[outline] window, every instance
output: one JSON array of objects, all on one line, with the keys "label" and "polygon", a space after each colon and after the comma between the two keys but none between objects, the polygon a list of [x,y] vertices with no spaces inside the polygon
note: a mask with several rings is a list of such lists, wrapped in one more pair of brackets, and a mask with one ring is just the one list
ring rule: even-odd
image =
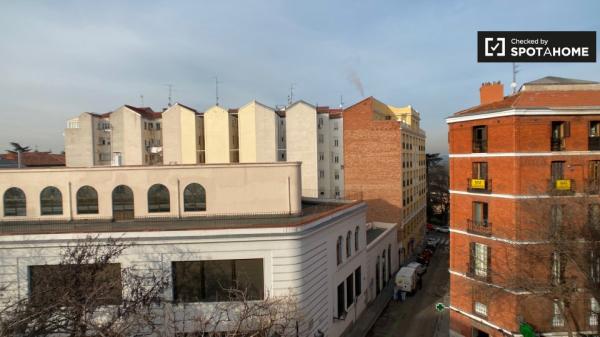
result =
[{"label": "window", "polygon": [[564,166],[565,162],[563,161],[553,161],[551,164],[551,173],[552,181],[560,180],[564,179]]},{"label": "window", "polygon": [[485,227],[488,226],[488,204],[483,202],[473,202],[473,211],[472,209],[473,223],[477,226],[481,226]]},{"label": "window", "polygon": [[345,302],[344,282],[341,283],[337,285],[337,318],[342,318],[344,317],[346,312],[345,303]]},{"label": "window", "polygon": [[487,305],[484,304],[480,302],[474,302],[474,312],[479,315],[485,317],[487,317]]},{"label": "window", "polygon": [[564,318],[563,313],[564,309],[564,305],[563,301],[555,300],[553,304],[553,308],[554,308],[553,312],[552,325],[554,327],[563,327],[564,325]]},{"label": "window", "polygon": [[352,252],[352,246],[351,242],[352,236],[352,232],[350,231],[348,231],[346,237],[346,256],[349,257],[351,256]]},{"label": "window", "polygon": [[340,156],[336,155],[334,157],[334,163],[339,163],[339,157]]},{"label": "window", "polygon": [[323,118],[318,118],[318,129],[322,129],[323,125]]},{"label": "window", "polygon": [[24,193],[20,188],[13,187],[5,191],[3,198],[4,212],[4,216],[26,216],[26,198]]},{"label": "window", "polygon": [[358,225],[355,230],[355,235],[354,239],[355,247],[355,251],[358,251],[359,249],[359,238],[360,228]]},{"label": "window", "polygon": [[339,126],[337,121],[334,121],[333,125],[333,129],[336,130],[338,130]]},{"label": "window", "polygon": [[589,325],[592,326],[598,326],[598,315],[600,312],[600,306],[597,300],[593,297],[591,297],[590,300],[590,310]]},{"label": "window", "polygon": [[161,129],[161,124],[160,123],[156,123],[156,129],[159,130]]},{"label": "window", "polygon": [[340,176],[339,177],[339,172],[336,170],[334,173],[334,180],[339,180]]},{"label": "window", "polygon": [[387,282],[386,267],[386,251],[384,248],[382,255],[381,264],[382,262],[382,272],[381,270],[382,275],[381,280],[382,278],[383,286],[385,286]]},{"label": "window", "polygon": [[169,191],[166,186],[160,184],[156,184],[151,186],[147,193],[148,199],[148,213],[170,212],[170,200]]},{"label": "window", "polygon": [[318,137],[318,142],[322,144],[323,142],[324,144],[324,136],[323,134],[319,134]]},{"label": "window", "polygon": [[592,151],[596,151],[600,150],[600,121],[591,121],[589,127],[588,148],[588,150]]},{"label": "window", "polygon": [[334,139],[334,146],[337,147],[339,146],[339,140],[338,139]]},{"label": "window", "polygon": [[176,302],[203,302],[232,301],[241,300],[240,296],[245,296],[245,300],[264,300],[264,286],[263,259],[240,259],[237,260],[180,261],[172,263],[173,275],[173,296]]},{"label": "window", "polygon": [[596,254],[593,248],[590,252],[590,257],[589,255],[590,261],[590,279],[597,284],[600,284],[600,255]]},{"label": "window", "polygon": [[197,183],[191,183],[185,188],[184,193],[184,212],[199,211],[206,211],[206,194],[205,190],[203,186]]},{"label": "window", "polygon": [[319,160],[322,160],[320,161],[324,160],[324,154],[325,153],[321,152],[319,154]]},{"label": "window", "polygon": [[481,277],[488,277],[489,271],[490,247],[484,244],[472,242],[470,245],[471,252],[470,261],[470,271],[474,276]]},{"label": "window", "polygon": [[350,307],[354,302],[354,295],[355,291],[354,286],[354,276],[355,275],[351,274],[346,278],[346,297],[347,307]]},{"label": "window", "polygon": [[[588,168],[588,188],[591,194],[597,194],[600,190],[600,160],[593,160],[589,161]],[[600,136],[598,139],[600,140]]]},{"label": "window", "polygon": [[565,149],[565,138],[570,136],[570,127],[569,122],[559,121],[553,121],[551,124],[551,151],[561,151]]},{"label": "window", "polygon": [[600,230],[600,204],[596,203],[594,203],[588,205],[588,225],[592,228],[596,230]]},{"label": "window", "polygon": [[130,219],[134,217],[134,195],[132,190],[127,186],[123,185],[119,185],[113,190],[112,195],[112,199],[113,217],[117,220],[121,220]]},{"label": "window", "polygon": [[83,186],[78,190],[76,194],[77,210],[77,214],[98,214],[98,196],[97,191],[93,188],[89,186]]},{"label": "window", "polygon": [[337,265],[340,265],[342,262],[342,250],[343,240],[342,236],[339,236],[337,240],[336,247]]},{"label": "window", "polygon": [[74,303],[80,303],[81,290],[104,289],[101,293],[102,298],[96,297],[99,302],[106,305],[119,305],[122,301],[122,288],[121,269],[120,264],[115,263],[101,265],[97,264],[69,265],[36,265],[28,267],[29,275],[30,300],[34,303],[47,303],[53,298],[71,298]]},{"label": "window", "polygon": [[392,274],[391,263],[391,244],[389,244],[388,247],[387,263],[387,267],[389,275],[388,274],[388,279],[391,278]]},{"label": "window", "polygon": [[325,173],[324,170],[319,170],[319,178],[323,178],[325,177]]},{"label": "window", "polygon": [[41,215],[59,215],[63,214],[62,203],[62,195],[60,191],[55,187],[45,187],[40,194],[40,199]]},{"label": "window", "polygon": [[487,127],[485,126],[475,126],[474,128],[473,126],[472,139],[472,152],[476,153],[487,152]]},{"label": "window", "polygon": [[147,130],[147,122],[144,122],[144,129]]},{"label": "window", "polygon": [[474,162],[472,165],[472,178],[475,179],[487,179],[487,171],[488,173],[487,166],[487,162]]},{"label": "window", "polygon": [[357,297],[362,293],[361,282],[361,268],[360,266],[355,270],[354,275],[355,295],[355,297]]},{"label": "window", "polygon": [[564,263],[562,255],[558,252],[556,252],[556,251],[552,253],[552,284],[554,285],[558,285],[562,283],[564,279]]},{"label": "window", "polygon": [[551,224],[550,233],[552,234],[556,234],[560,229],[562,225],[563,219],[563,209],[562,205],[552,205],[551,208],[551,221],[550,226]]}]

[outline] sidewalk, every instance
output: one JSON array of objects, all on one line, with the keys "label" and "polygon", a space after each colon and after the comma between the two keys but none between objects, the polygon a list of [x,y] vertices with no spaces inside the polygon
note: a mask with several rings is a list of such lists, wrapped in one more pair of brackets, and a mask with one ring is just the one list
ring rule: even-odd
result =
[{"label": "sidewalk", "polygon": [[[392,298],[394,287],[394,283],[392,279],[374,301],[366,308],[352,325],[345,330],[341,337],[365,337],[385,309]],[[356,323],[360,322],[360,324]]]}]

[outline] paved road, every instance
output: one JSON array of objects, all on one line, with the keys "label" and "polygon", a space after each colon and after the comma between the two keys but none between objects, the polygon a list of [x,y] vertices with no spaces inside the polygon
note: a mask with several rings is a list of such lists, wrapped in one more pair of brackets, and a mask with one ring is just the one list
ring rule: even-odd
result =
[{"label": "paved road", "polygon": [[436,233],[435,235],[441,238],[445,245],[438,247],[427,271],[423,278],[423,288],[404,302],[391,301],[386,309],[376,322],[368,337],[443,337],[448,336],[448,309],[441,313],[435,310],[435,303],[442,302],[448,305],[448,288],[449,284],[448,263],[448,234]]}]

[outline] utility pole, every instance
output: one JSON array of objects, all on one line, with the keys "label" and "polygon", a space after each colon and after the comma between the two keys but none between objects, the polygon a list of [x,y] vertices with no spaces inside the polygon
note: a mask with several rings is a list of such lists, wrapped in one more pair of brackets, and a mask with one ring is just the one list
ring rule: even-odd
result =
[{"label": "utility pole", "polygon": [[219,83],[218,76],[216,76],[214,77],[215,81],[215,92],[216,106],[219,106]]},{"label": "utility pole", "polygon": [[171,107],[172,105],[172,91],[173,85],[171,84],[165,84],[165,86],[167,86],[169,90],[168,101],[168,107]]},{"label": "utility pole", "polygon": [[512,79],[511,88],[512,92],[510,93],[515,94],[516,92],[517,83],[516,80],[516,76],[519,71],[518,69],[518,65],[514,62],[512,64]]},{"label": "utility pole", "polygon": [[141,107],[142,107],[146,106],[144,104],[144,96],[142,93],[140,96],[141,103]]},{"label": "utility pole", "polygon": [[293,82],[290,86],[290,94],[288,96],[288,105],[291,105],[293,103],[294,95],[294,91],[295,85]]}]

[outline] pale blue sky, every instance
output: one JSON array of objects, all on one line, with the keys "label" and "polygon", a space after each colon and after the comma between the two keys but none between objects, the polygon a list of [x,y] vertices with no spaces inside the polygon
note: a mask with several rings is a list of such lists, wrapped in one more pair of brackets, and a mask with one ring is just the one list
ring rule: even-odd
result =
[{"label": "pale blue sky", "polygon": [[[347,106],[363,98],[351,80],[353,73],[361,79],[365,93],[393,105],[412,105],[421,112],[423,128],[428,132],[428,152],[447,152],[445,117],[458,110],[478,103],[478,89],[481,82],[499,80],[508,85],[511,80],[511,64],[477,64],[476,59],[476,31],[484,30],[600,30],[600,1],[322,1],[0,1],[0,150],[7,148],[10,140],[47,150],[61,151],[63,147],[62,133],[67,119],[84,111],[107,112],[123,104],[139,105],[142,93],[146,104],[158,110],[167,105],[167,82],[174,85],[174,100],[202,110],[214,103],[214,75],[221,79],[222,106],[237,107],[254,98],[268,105],[285,104],[291,82],[295,84],[295,97],[317,104],[337,106],[342,95]],[[529,64],[521,64],[520,82],[551,75],[600,81],[600,64]]]}]

